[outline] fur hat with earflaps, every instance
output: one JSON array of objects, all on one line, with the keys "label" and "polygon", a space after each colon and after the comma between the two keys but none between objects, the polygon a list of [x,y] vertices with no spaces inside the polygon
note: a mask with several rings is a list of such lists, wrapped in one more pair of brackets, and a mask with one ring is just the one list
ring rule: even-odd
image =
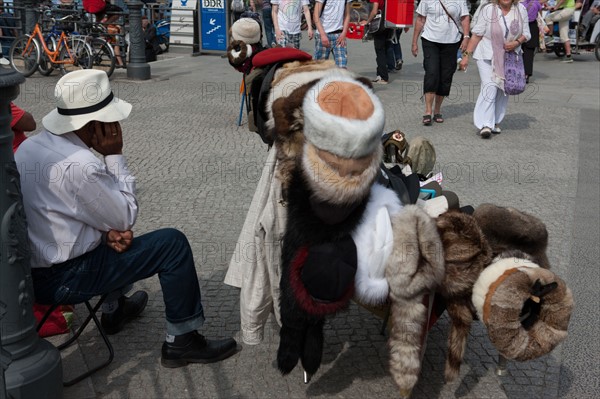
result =
[{"label": "fur hat with earflaps", "polygon": [[472,301],[479,317],[487,328],[490,339],[498,351],[506,358],[521,361],[533,359],[548,353],[567,337],[567,330],[570,317],[574,305],[572,293],[563,280],[550,271],[535,263],[534,258],[520,251],[516,250],[502,253],[480,275],[473,289]]},{"label": "fur hat with earflaps", "polygon": [[333,74],[322,79],[309,89],[303,103],[305,144],[302,156],[302,169],[305,180],[314,194],[315,200],[338,205],[345,205],[367,196],[379,170],[382,154],[382,150],[379,141],[385,121],[383,107],[370,88],[355,79]]},{"label": "fur hat with earflaps", "polygon": [[252,57],[262,49],[261,43],[262,32],[262,28],[259,22],[252,18],[239,18],[231,27],[231,40],[226,52],[230,65],[244,73],[248,73],[252,67]]},{"label": "fur hat with earflaps", "polygon": [[[298,73],[298,79],[309,79],[305,84],[297,88],[287,97],[280,97],[273,104],[276,150],[283,152],[277,161],[285,160],[285,173],[280,173],[288,190],[287,207],[288,215],[282,249],[281,302],[282,325],[277,358],[278,367],[283,374],[289,373],[300,360],[306,372],[313,375],[320,366],[323,342],[323,318],[346,307],[354,291],[354,283],[357,266],[357,249],[351,234],[361,221],[381,162],[381,147],[379,139],[384,125],[383,107],[370,88],[361,81],[348,76],[347,72],[335,69],[323,74],[316,63],[310,69]],[[288,141],[290,130],[300,141]],[[287,142],[277,144],[281,134]]]}]

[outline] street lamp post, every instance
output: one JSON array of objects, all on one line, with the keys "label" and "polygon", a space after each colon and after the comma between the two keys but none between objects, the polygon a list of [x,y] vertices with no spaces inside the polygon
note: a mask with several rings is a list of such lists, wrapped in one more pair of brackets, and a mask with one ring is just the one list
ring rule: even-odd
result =
[{"label": "street lamp post", "polygon": [[130,61],[127,67],[127,77],[132,79],[141,80],[146,80],[151,78],[151,70],[150,65],[146,63],[145,52],[145,42],[142,28],[141,15],[142,2],[138,0],[132,0],[127,2],[127,6],[129,11],[129,24],[130,46]]},{"label": "street lamp post", "polygon": [[33,311],[34,296],[30,265],[30,250],[20,188],[20,177],[14,160],[12,148],[13,133],[10,127],[11,118],[10,102],[18,96],[20,84],[25,81],[24,77],[11,69],[0,67],[0,254],[0,332],[0,360],[4,382],[2,395],[14,398],[31,398],[41,396],[56,398],[62,396],[62,368],[60,354],[56,348],[47,341],[39,338],[35,326]]}]

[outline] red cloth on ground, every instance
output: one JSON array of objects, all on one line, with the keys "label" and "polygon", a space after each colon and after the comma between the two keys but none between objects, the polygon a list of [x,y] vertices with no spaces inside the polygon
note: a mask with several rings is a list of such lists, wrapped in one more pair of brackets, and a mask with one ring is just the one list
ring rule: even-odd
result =
[{"label": "red cloth on ground", "polygon": [[[52,312],[38,333],[39,337],[44,337],[66,333],[69,331],[72,322],[73,306],[71,305],[63,305],[58,307]],[[33,308],[35,317],[38,324],[51,306],[49,305],[43,305],[34,303]]]}]

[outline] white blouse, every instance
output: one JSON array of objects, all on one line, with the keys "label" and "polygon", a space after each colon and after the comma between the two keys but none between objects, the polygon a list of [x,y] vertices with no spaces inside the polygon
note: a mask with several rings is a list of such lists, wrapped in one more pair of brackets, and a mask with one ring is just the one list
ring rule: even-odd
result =
[{"label": "white blouse", "polygon": [[469,15],[469,12],[466,0],[443,0],[443,3],[448,13],[444,9],[441,4],[441,0],[421,0],[416,11],[419,15],[427,17],[423,28],[422,37],[432,42],[441,43],[455,43],[459,41],[461,34],[457,26],[461,26],[461,18]]},{"label": "white blouse", "polygon": [[[493,51],[491,39],[492,31],[492,19],[493,7],[497,7],[497,15],[500,19],[499,23],[503,34],[505,38],[505,42],[514,41],[523,34],[527,41],[532,37],[529,28],[527,9],[521,4],[513,5],[508,13],[502,19],[503,13],[499,6],[492,4],[484,6],[481,10],[480,14],[475,24],[472,28],[472,35],[483,36],[476,48],[473,54],[473,59],[491,60],[493,56]],[[510,32],[511,25],[516,18],[521,18],[521,29],[516,32]],[[521,46],[519,46],[514,50],[518,53],[521,53]]]}]

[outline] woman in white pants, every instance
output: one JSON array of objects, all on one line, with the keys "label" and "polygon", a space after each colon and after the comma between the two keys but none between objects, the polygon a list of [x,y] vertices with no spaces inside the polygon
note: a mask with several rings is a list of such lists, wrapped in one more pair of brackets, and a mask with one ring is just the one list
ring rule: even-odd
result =
[{"label": "woman in white pants", "polygon": [[471,55],[476,59],[481,81],[481,89],[474,110],[474,124],[479,130],[480,138],[490,138],[492,133],[499,134],[501,130],[499,125],[504,118],[508,102],[508,96],[504,91],[504,53],[509,50],[522,54],[521,45],[531,38],[529,27],[527,11],[523,5],[519,4],[519,0],[492,0],[480,10],[480,15],[472,29],[472,37],[460,63],[460,70],[466,70]]}]

